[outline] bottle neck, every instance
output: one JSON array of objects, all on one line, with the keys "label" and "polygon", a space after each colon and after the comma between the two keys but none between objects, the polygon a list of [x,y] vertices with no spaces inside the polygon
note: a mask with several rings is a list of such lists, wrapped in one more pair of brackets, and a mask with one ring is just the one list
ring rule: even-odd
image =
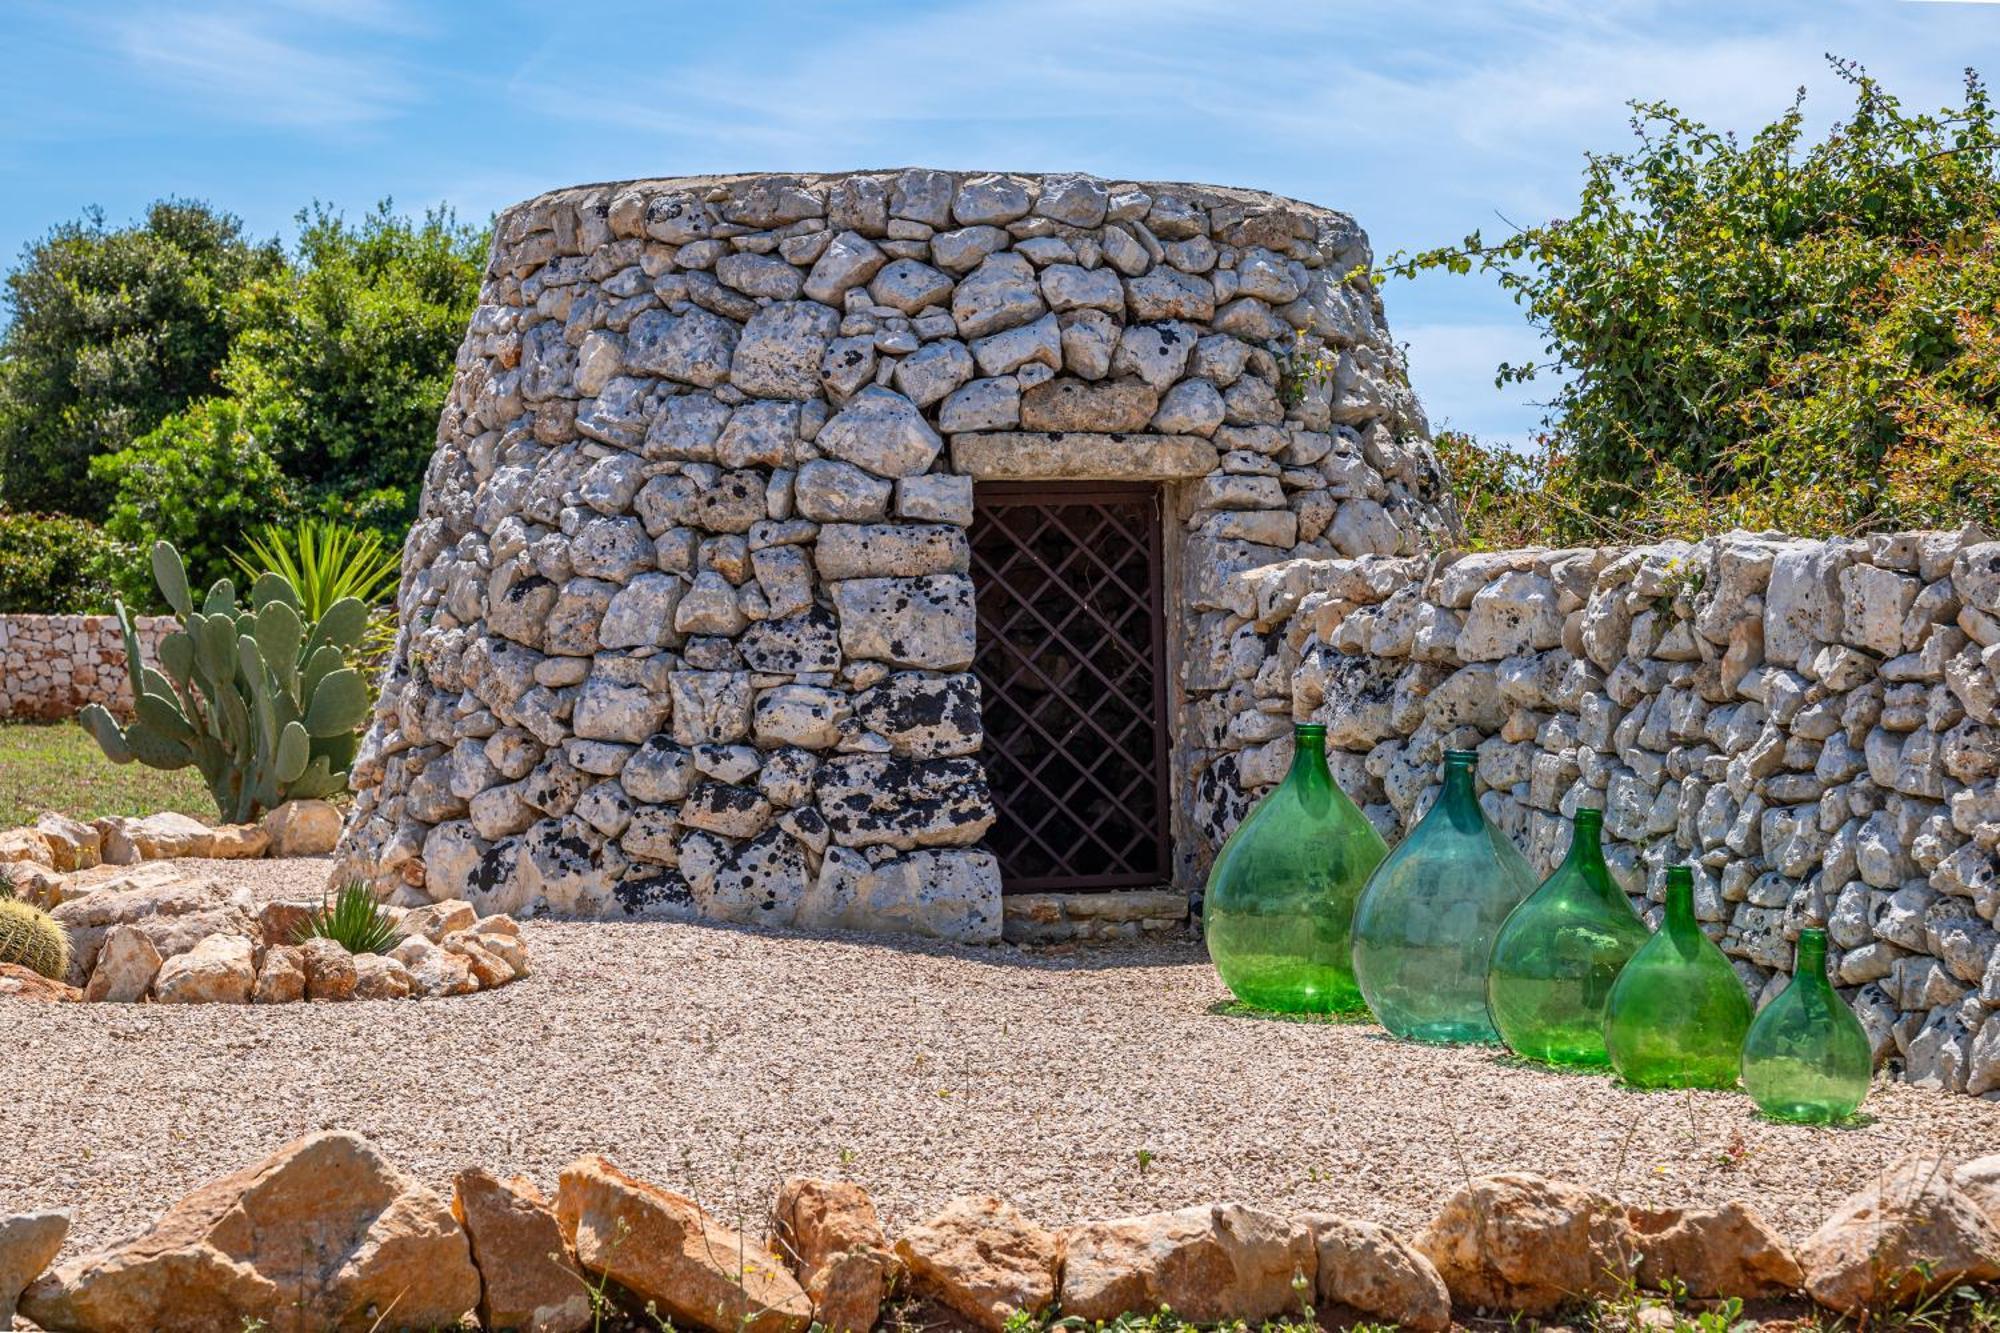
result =
[{"label": "bottle neck", "polygon": [[1301,727],[1294,732],[1294,755],[1286,780],[1293,788],[1314,791],[1330,789],[1333,784],[1326,757],[1324,730]]},{"label": "bottle neck", "polygon": [[1795,978],[1824,979],[1826,970],[1826,937],[1824,931],[1816,928],[1807,928],[1801,932],[1796,948],[1794,974]]},{"label": "bottle neck", "polygon": [[1447,752],[1444,766],[1443,785],[1436,804],[1453,827],[1463,831],[1475,831],[1483,826],[1484,818],[1478,803],[1473,774],[1474,762],[1470,753]]},{"label": "bottle neck", "polygon": [[1670,870],[1667,881],[1665,927],[1676,938],[1688,938],[1699,930],[1694,911],[1692,878],[1685,870],[1677,867]]},{"label": "bottle neck", "polygon": [[1608,876],[1602,845],[1602,811],[1587,808],[1578,810],[1574,818],[1572,841],[1565,858],[1564,867],[1576,871],[1600,871]]}]

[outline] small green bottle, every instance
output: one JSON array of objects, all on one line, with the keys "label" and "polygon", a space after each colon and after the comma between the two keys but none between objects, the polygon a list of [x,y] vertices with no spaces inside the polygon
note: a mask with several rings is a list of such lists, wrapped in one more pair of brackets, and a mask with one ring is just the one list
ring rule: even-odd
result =
[{"label": "small green bottle", "polygon": [[1723,1089],[1736,1087],[1742,1045],[1753,1015],[1747,990],[1722,952],[1701,930],[1694,915],[1692,873],[1685,864],[1667,868],[1666,912],[1663,924],[1625,966],[1613,986],[1607,1005],[1604,1034],[1611,1065],[1625,1083],[1642,1088],[1684,1087]]},{"label": "small green bottle", "polygon": [[1332,779],[1326,760],[1324,725],[1303,723],[1295,728],[1295,753],[1289,773],[1242,821],[1219,851],[1207,883],[1202,912],[1208,951],[1225,985],[1242,1002],[1261,1009],[1299,1013],[1357,1012],[1363,1006],[1350,961],[1350,931],[1356,898],[1388,850],[1378,831]]},{"label": "small green bottle", "polygon": [[1486,1009],[1486,970],[1496,936],[1507,915],[1535,889],[1533,871],[1505,834],[1488,820],[1477,799],[1473,781],[1474,751],[1446,751],[1443,788],[1433,805],[1370,879],[1354,915],[1354,972],[1371,1012],[1395,1036],[1424,1042],[1496,1044],[1499,1039]]},{"label": "small green bottle", "polygon": [[1756,1015],[1743,1046],[1741,1068],[1744,1086],[1761,1110],[1772,1118],[1809,1123],[1835,1123],[1853,1114],[1866,1096],[1872,1071],[1871,1049],[1866,1033],[1845,1002],[1835,993],[1826,976],[1826,934],[1819,928],[1801,930],[1791,982]]},{"label": "small green bottle", "polygon": [[1557,1065],[1601,1068],[1608,1063],[1604,1034],[1605,1007],[1618,973],[1648,939],[1648,930],[1608,871],[1601,844],[1602,810],[1586,807],[1575,812],[1572,842],[1564,862],[1504,922],[1489,963],[1487,989],[1489,1011],[1503,1042],[1520,1057]]}]

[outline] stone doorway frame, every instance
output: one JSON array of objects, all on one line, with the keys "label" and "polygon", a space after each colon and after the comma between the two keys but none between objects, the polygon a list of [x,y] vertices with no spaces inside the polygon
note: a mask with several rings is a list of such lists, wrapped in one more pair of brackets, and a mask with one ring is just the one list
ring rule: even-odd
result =
[{"label": "stone doorway frame", "polygon": [[[1147,894],[1143,888],[1101,890],[1088,894],[1035,895],[1069,900],[1099,898],[1107,909],[1119,898],[1158,900],[1148,913],[1174,911],[1184,917],[1190,875],[1197,870],[1189,791],[1194,757],[1183,671],[1195,622],[1187,597],[1185,520],[1191,509],[1195,485],[1220,469],[1221,453],[1212,442],[1199,436],[1127,432],[969,432],[946,435],[951,470],[980,484],[1002,482],[1031,483],[1057,493],[1066,488],[1086,489],[1094,483],[1145,483],[1157,487],[1160,505],[1162,686],[1157,698],[1167,739],[1165,831],[1168,855],[1156,887],[1165,892]],[[1026,905],[1025,895],[1009,895],[1011,902]]]},{"label": "stone doorway frame", "polygon": [[[973,534],[975,600],[982,604],[980,682],[987,718],[1018,715],[1009,735],[1035,742],[1041,758],[1029,765],[994,757],[996,733],[989,724],[984,762],[1002,827],[1019,824],[1019,846],[1000,847],[1004,893],[1099,892],[1156,888],[1172,879],[1171,764],[1164,557],[1165,497],[1155,482],[995,482],[976,486]],[[1114,562],[1103,557],[1087,537],[1077,541],[1077,520],[1055,511],[1112,508],[1099,522],[1133,534],[1141,568],[1133,568],[1130,549]],[[1052,818],[1015,819],[1000,791],[1064,806],[1076,860],[1064,861],[1064,847],[1045,836]],[[1048,564],[1021,540],[1017,524],[1001,520],[998,511],[1029,511],[1038,536],[1054,527],[1075,552]],[[1006,688],[1017,683],[1057,686],[1070,711],[1050,719]],[[986,638],[985,601],[991,595],[1012,608],[1007,621],[1027,628],[997,643]],[[1081,666],[1059,683],[1033,659],[1045,647],[1080,661]],[[1093,646],[1103,638],[1118,641],[1129,653],[1114,680]],[[981,534],[996,531],[1005,575],[981,567]],[[1047,872],[1023,874],[1009,853],[1058,863]],[[1029,603],[1044,589],[1058,593],[1053,621]],[[1091,818],[1074,811],[1075,803],[1111,797],[1111,808]],[[1085,696],[1124,692],[1126,703],[1105,707]],[[1132,579],[1136,574],[1143,619],[1134,626]],[[1113,602],[1094,604],[1085,587]],[[1120,521],[1115,510],[1140,511]]]}]

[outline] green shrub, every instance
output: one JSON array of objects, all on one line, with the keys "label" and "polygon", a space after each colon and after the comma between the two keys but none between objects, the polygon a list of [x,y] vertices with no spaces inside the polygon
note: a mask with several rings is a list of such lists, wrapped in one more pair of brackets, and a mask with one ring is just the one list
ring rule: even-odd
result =
[{"label": "green shrub", "polygon": [[85,520],[62,515],[23,514],[0,511],[0,614],[98,614],[110,610],[118,581],[140,563],[135,549]]},{"label": "green shrub", "polygon": [[438,415],[452,383],[456,354],[475,306],[488,243],[485,231],[461,225],[447,209],[434,210],[417,219],[394,214],[386,201],[354,224],[322,205],[301,213],[297,260],[289,269],[244,286],[233,304],[241,329],[217,378],[300,497],[302,511],[400,535],[414,518],[425,470],[435,446]]},{"label": "green shrub", "polygon": [[300,926],[295,943],[316,937],[334,939],[351,954],[387,954],[401,939],[401,930],[380,907],[367,885],[351,880],[339,890],[330,904],[325,904]]},{"label": "green shrub", "polygon": [[[1541,541],[1677,534],[1736,523],[1822,533],[2000,519],[2000,360],[1994,349],[2000,306],[2000,125],[1983,84],[1968,74],[1962,105],[1912,114],[1854,65],[1834,64],[1855,91],[1852,112],[1812,142],[1801,103],[1746,140],[1714,130],[1661,103],[1635,103],[1630,151],[1589,154],[1581,196],[1570,215],[1490,241],[1475,232],[1460,245],[1389,260],[1390,273],[1483,271],[1514,297],[1543,336],[1545,357],[1497,370],[1503,384],[1557,375],[1538,454],[1515,467],[1504,459],[1471,484],[1521,512],[1500,522],[1547,520]],[[1524,478],[1547,488],[1549,503],[1518,485]]]},{"label": "green shrub", "polygon": [[[194,586],[204,587],[232,573],[231,552],[243,545],[247,534],[263,524],[292,516],[297,511],[291,486],[239,407],[226,399],[208,399],[174,415],[129,447],[92,462],[91,477],[112,495],[106,530],[140,550],[164,540],[180,551]],[[163,606],[140,561],[120,579],[118,591],[128,605],[154,610]]]},{"label": "green shrub", "polygon": [[92,458],[125,448],[191,401],[216,392],[215,374],[227,355],[233,328],[231,296],[247,282],[282,270],[285,260],[275,241],[255,243],[245,237],[239,220],[195,200],[169,199],[150,204],[143,222],[110,229],[96,209],[31,243],[6,278],[0,337],[0,499],[17,508],[55,511],[102,519],[105,497],[92,483],[87,465]]}]

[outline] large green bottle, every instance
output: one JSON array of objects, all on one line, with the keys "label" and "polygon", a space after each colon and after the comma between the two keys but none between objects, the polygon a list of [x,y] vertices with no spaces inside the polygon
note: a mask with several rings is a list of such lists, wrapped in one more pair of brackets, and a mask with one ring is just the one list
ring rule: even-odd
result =
[{"label": "large green bottle", "polygon": [[1487,1011],[1485,969],[1504,918],[1536,887],[1532,871],[1512,842],[1487,819],[1474,793],[1472,751],[1447,751],[1442,793],[1404,841],[1384,860],[1364,890],[1355,915],[1353,957],[1356,977],[1366,1002],[1382,1025],[1399,1037],[1429,1042],[1496,1043],[1499,1039]]},{"label": "large green bottle", "polygon": [[1797,941],[1792,979],[1785,989],[1756,1015],[1743,1044],[1741,1066],[1743,1084],[1760,1109],[1773,1118],[1811,1123],[1834,1123],[1852,1114],[1866,1096],[1872,1071],[1871,1048],[1865,1032],[1845,1002],[1835,993],[1826,976],[1826,935],[1822,929],[1805,928]]},{"label": "large green bottle", "polygon": [[1350,963],[1350,930],[1356,897],[1388,849],[1374,827],[1332,779],[1326,760],[1324,725],[1303,723],[1296,728],[1294,760],[1284,781],[1265,796],[1226,840],[1213,865],[1204,896],[1203,915],[1208,951],[1224,983],[1244,1004],[1283,1012],[1337,1012],[1358,1010],[1362,1004]]},{"label": "large green bottle", "polygon": [[1640,1087],[1733,1088],[1737,1082],[1740,1051],[1753,1015],[1748,992],[1721,950],[1701,931],[1693,910],[1692,870],[1682,864],[1667,868],[1666,917],[1661,927],[1629,961],[1612,987],[1605,1018],[1605,1041],[1612,1067],[1626,1083]]},{"label": "large green bottle", "polygon": [[1604,1012],[1611,989],[1624,964],[1648,941],[1648,930],[1608,871],[1601,846],[1602,810],[1585,807],[1575,812],[1572,842],[1564,862],[1504,922],[1489,962],[1487,997],[1491,1018],[1503,1042],[1518,1055],[1551,1064],[1588,1067],[1608,1064],[1604,1040]]}]

